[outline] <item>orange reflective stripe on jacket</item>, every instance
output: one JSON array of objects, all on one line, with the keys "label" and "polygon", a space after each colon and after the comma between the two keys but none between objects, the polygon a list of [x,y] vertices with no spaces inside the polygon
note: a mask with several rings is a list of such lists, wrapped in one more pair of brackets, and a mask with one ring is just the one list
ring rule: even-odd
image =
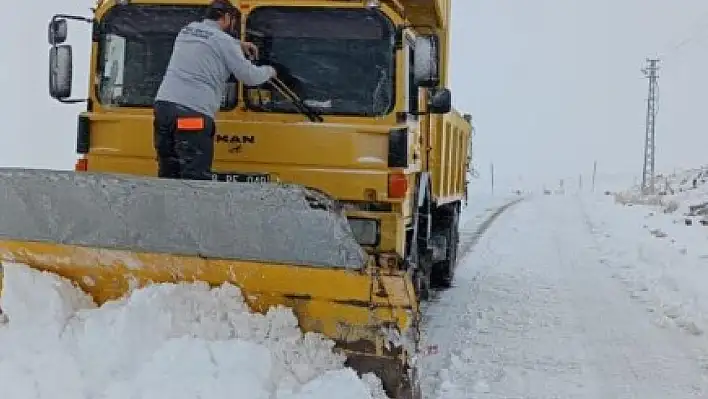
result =
[{"label": "orange reflective stripe on jacket", "polygon": [[187,131],[203,130],[205,126],[204,118],[200,117],[178,117],[177,122],[177,129],[180,130],[189,130]]}]

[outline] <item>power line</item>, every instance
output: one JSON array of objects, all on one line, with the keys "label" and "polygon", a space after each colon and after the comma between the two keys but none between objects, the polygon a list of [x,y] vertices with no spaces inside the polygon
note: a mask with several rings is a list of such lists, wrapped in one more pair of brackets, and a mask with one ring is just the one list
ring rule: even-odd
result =
[{"label": "power line", "polygon": [[[688,34],[681,39],[672,44],[668,43],[664,47],[664,49],[657,54],[657,58],[664,60],[668,54],[670,55],[687,45],[703,37],[701,34],[708,30],[708,11],[699,16]],[[703,23],[699,22],[703,21]]]}]

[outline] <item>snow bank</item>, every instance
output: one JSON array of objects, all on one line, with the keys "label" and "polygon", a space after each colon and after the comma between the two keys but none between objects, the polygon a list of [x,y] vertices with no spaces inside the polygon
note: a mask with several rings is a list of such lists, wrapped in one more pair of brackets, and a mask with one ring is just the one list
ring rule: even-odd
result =
[{"label": "snow bank", "polygon": [[647,205],[660,210],[664,213],[682,216],[697,216],[701,217],[708,216],[708,166],[697,168],[682,170],[669,174],[657,176],[655,185],[657,193],[653,195],[642,195],[640,186],[634,186],[626,190],[615,193],[615,201],[624,205]]},{"label": "snow bank", "polygon": [[284,307],[273,308],[265,315],[250,312],[238,288],[229,284],[211,290],[206,284],[160,284],[134,291],[129,297],[97,307],[90,298],[63,278],[16,264],[4,264],[3,290],[0,303],[8,321],[0,326],[0,399],[89,398],[96,399],[229,397],[295,399],[339,398],[344,399],[385,398],[378,379],[371,374],[360,379],[352,369],[343,367],[344,357],[332,351],[334,343],[319,334],[307,333],[303,335],[292,312]]},{"label": "snow bank", "polygon": [[[708,237],[708,165],[659,176],[656,183],[657,195],[642,195],[640,187],[636,186],[615,195],[614,200],[590,202],[586,203],[586,211],[598,236],[598,243],[606,252],[602,262],[613,268],[614,274],[630,291],[632,297],[642,301],[661,326],[674,325],[692,335],[703,335],[708,329],[708,294],[703,287],[708,275],[708,247],[705,242]],[[617,203],[625,206],[618,208]]]},{"label": "snow bank", "polygon": [[[702,260],[707,255],[705,243],[708,224],[708,166],[684,170],[670,174],[657,176],[657,195],[642,195],[639,185],[614,195],[614,205],[618,203],[625,206],[618,210],[608,208],[604,212],[613,213],[621,220],[625,220],[632,226],[643,230],[650,234],[640,234],[641,239],[648,238],[652,243],[656,243],[656,239],[661,239],[682,253],[700,254]],[[622,212],[627,215],[621,215],[616,212]]]}]

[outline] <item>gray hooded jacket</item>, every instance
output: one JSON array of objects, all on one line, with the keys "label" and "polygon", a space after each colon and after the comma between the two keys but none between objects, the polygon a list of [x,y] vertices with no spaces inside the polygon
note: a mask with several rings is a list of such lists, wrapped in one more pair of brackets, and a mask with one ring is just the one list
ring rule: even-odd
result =
[{"label": "gray hooded jacket", "polygon": [[166,101],[178,104],[213,118],[219,109],[228,78],[232,74],[241,82],[249,86],[260,85],[276,74],[271,66],[256,66],[246,59],[238,41],[220,29],[217,21],[205,20],[190,23],[181,30],[176,39],[172,55],[162,82],[156,96],[155,101]]}]

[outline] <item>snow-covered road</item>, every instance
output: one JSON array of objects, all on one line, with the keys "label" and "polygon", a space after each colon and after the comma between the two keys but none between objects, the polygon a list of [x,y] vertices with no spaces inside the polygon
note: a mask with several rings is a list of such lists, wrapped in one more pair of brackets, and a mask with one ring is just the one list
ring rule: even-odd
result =
[{"label": "snow-covered road", "polygon": [[[437,302],[427,307],[427,345],[437,345],[439,352],[423,359],[425,397],[445,399],[506,398],[624,398],[658,399],[704,397],[708,394],[708,340],[699,327],[687,328],[685,323],[662,323],[655,305],[663,298],[660,292],[630,284],[630,277],[617,271],[624,263],[609,260],[623,250],[630,253],[647,238],[640,233],[620,235],[618,230],[627,210],[614,204],[604,204],[593,198],[541,196],[524,201],[510,208],[500,216],[461,261],[454,288],[440,294]],[[655,241],[654,250],[661,252],[666,243]],[[473,232],[477,225],[469,223],[464,230]]]}]

